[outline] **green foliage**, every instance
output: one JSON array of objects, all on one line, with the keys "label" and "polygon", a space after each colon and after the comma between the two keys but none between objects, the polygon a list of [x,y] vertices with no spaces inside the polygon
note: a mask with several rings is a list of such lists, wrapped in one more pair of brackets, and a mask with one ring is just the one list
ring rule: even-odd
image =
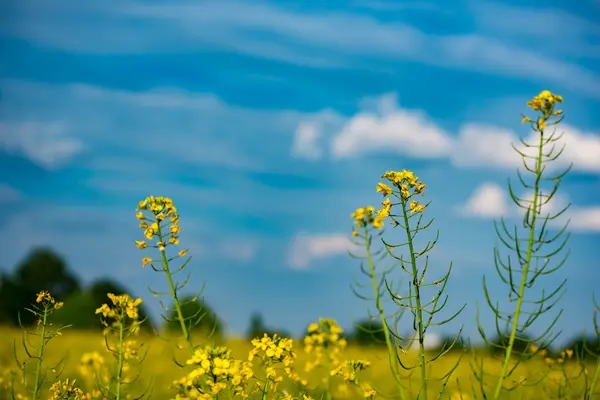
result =
[{"label": "green foliage", "polygon": [[[47,248],[38,248],[32,250],[17,266],[12,276],[4,273],[0,278],[0,323],[18,325],[20,320],[23,325],[30,326],[35,322],[35,315],[21,312],[27,308],[39,292],[46,290],[53,294],[57,301],[64,302],[64,306],[51,314],[50,321],[57,325],[68,325],[77,329],[100,329],[102,325],[94,311],[108,301],[106,293],[121,294],[130,294],[126,288],[114,281],[107,279],[101,279],[94,282],[86,289],[82,288],[77,276],[70,270],[64,260],[52,250]],[[140,309],[140,319],[145,321],[141,328],[151,327],[151,322],[143,305]]]},{"label": "green foliage", "polygon": [[[211,333],[221,338],[223,334],[223,324],[214,311],[204,301],[200,302],[194,296],[185,296],[180,300],[181,308],[181,312],[190,332],[197,331],[195,332]],[[177,317],[177,311],[173,305],[165,325],[166,330],[171,331],[178,331],[180,328],[180,323]]]},{"label": "green foliage", "polygon": [[571,340],[564,349],[571,349],[578,358],[584,360],[592,359],[596,358],[600,358],[600,336],[596,336],[592,335],[584,336],[582,335]]},{"label": "green foliage", "polygon": [[3,275],[0,282],[0,302],[2,310],[0,314],[0,322],[16,325],[19,323],[19,314],[23,325],[32,325],[35,321],[35,316],[30,313],[22,313],[23,309],[27,308],[33,298],[44,289],[51,292],[57,301],[63,301],[70,295],[76,292],[80,286],[77,278],[68,268],[62,257],[48,248],[36,248],[31,251],[17,266],[13,276]]},{"label": "green foliage", "polygon": [[[507,348],[510,342],[510,334],[497,335],[493,340],[488,342],[488,346],[490,351],[494,354],[499,354],[504,355]],[[525,354],[527,350],[532,344],[532,340],[527,334],[521,334],[514,339],[513,347],[513,351],[518,354]]]},{"label": "green foliage", "polygon": [[348,337],[348,341],[354,343],[360,346],[386,346],[386,339],[382,324],[381,322],[367,319],[357,323],[353,331]]},{"label": "green foliage", "polygon": [[449,352],[460,352],[464,351],[467,347],[467,345],[462,336],[463,335],[444,335],[440,341],[440,345],[430,349],[436,353]]},{"label": "green foliage", "polygon": [[291,337],[288,332],[280,329],[273,329],[266,326],[264,322],[263,318],[261,314],[256,312],[251,315],[249,325],[247,332],[247,339],[250,340],[257,338],[262,338],[266,334],[272,337],[276,332],[279,337]]},{"label": "green foliage", "polygon": [[[133,297],[129,291],[121,285],[108,279],[102,279],[93,283],[88,289],[79,291],[71,295],[65,300],[63,308],[56,311],[52,316],[52,322],[61,325],[65,325],[69,324],[75,329],[101,329],[103,326],[95,312],[101,306],[109,301],[106,294],[111,293],[118,295],[123,294],[127,294]],[[139,307],[139,317],[140,321],[144,321],[141,325],[142,329],[152,329],[152,322],[145,308],[143,302]]]}]

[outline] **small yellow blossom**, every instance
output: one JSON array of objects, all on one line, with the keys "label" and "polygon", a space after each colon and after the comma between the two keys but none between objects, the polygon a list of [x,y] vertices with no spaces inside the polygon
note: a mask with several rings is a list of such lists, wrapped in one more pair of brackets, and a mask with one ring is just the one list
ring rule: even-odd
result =
[{"label": "small yellow blossom", "polygon": [[389,186],[385,184],[380,182],[377,186],[376,191],[382,193],[384,197],[393,193],[393,191]]},{"label": "small yellow blossom", "polygon": [[84,393],[76,384],[76,380],[70,381],[68,378],[64,381],[58,381],[50,387],[49,400],[69,399],[70,400],[86,400],[87,398]]}]

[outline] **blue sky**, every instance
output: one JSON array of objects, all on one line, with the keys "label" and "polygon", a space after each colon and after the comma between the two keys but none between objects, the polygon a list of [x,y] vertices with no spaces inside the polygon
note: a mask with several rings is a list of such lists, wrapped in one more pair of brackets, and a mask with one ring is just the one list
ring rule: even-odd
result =
[{"label": "blue sky", "polygon": [[[351,227],[350,213],[357,207],[381,201],[374,189],[380,175],[388,169],[411,169],[428,185],[426,196],[434,202],[428,210],[441,234],[439,244],[432,252],[430,270],[438,277],[452,260],[455,268],[448,288],[450,309],[469,304],[462,316],[446,330],[454,331],[463,322],[467,333],[475,333],[475,301],[482,298],[481,277],[485,274],[499,300],[507,296],[493,271],[494,220],[504,213],[510,224],[520,223],[506,192],[507,177],[514,177],[519,161],[509,144],[528,131],[519,123],[528,99],[546,88],[564,96],[566,149],[559,166],[575,163],[552,207],[571,202],[571,259],[560,273],[543,283],[550,288],[566,276],[569,282],[560,324],[566,339],[583,326],[591,327],[593,289],[600,286],[600,113],[600,25],[592,23],[600,11],[598,1],[511,2],[463,1],[449,2],[321,1],[129,1],[113,2],[59,0],[46,4],[28,0],[6,1],[0,5],[0,46],[5,58],[0,67],[0,201],[7,212],[0,222],[0,268],[11,269],[35,245],[49,245],[56,249],[85,282],[104,275],[123,281],[156,312],[159,306],[144,287],[161,287],[161,276],[140,268],[141,255],[132,242],[141,236],[134,217],[135,204],[149,194],[171,196],[182,214],[182,243],[192,253],[193,286],[207,281],[206,297],[234,333],[246,330],[250,313],[260,310],[268,324],[298,333],[309,321],[321,316],[337,318],[345,328],[366,315],[367,304],[355,299],[348,287],[359,266],[345,254]],[[485,309],[483,321],[490,327],[491,313]]]}]

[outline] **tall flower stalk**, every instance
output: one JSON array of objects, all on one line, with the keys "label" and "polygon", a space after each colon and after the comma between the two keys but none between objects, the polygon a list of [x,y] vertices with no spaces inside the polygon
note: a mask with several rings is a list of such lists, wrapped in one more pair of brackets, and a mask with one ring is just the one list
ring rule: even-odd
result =
[{"label": "tall flower stalk", "polygon": [[[381,192],[385,199],[382,204],[382,208],[376,212],[372,207],[358,210],[353,214],[357,226],[362,227],[371,225],[375,228],[381,228],[385,219],[389,219],[393,227],[401,227],[406,236],[406,242],[399,244],[391,244],[383,238],[381,239],[387,253],[394,259],[398,261],[403,272],[409,276],[408,294],[403,296],[393,289],[393,284],[387,280],[387,273],[383,277],[383,282],[393,302],[402,310],[407,310],[413,315],[413,329],[414,335],[409,338],[404,337],[399,334],[396,326],[395,333],[384,321],[386,320],[381,303],[380,287],[373,277],[373,262],[369,254],[367,258],[370,265],[370,274],[380,316],[385,332],[389,335],[386,339],[388,351],[397,362],[390,364],[402,397],[403,390],[397,365],[406,370],[413,370],[417,368],[420,372],[420,387],[418,393],[418,399],[427,399],[429,383],[428,365],[450,351],[460,336],[460,332],[451,344],[429,359],[425,347],[425,339],[429,328],[443,325],[457,317],[464,307],[445,320],[438,322],[433,321],[434,316],[445,308],[447,297],[440,303],[444,291],[452,268],[452,264],[443,277],[430,283],[425,282],[425,277],[428,266],[428,256],[426,256],[424,265],[420,268],[416,261],[427,253],[437,244],[438,236],[419,251],[415,248],[414,240],[417,234],[430,226],[433,220],[422,225],[422,214],[428,205],[421,204],[414,197],[423,194],[426,187],[411,171],[404,170],[400,172],[388,171],[382,176],[389,184],[380,182],[377,186],[377,192]],[[418,342],[418,365],[410,366],[405,363],[397,350],[405,340],[413,344],[415,338]],[[441,378],[444,383],[438,397],[443,394],[447,382],[460,362],[460,358]],[[410,258],[406,259],[401,255],[395,254],[396,248],[407,246]],[[432,300],[428,302],[423,300],[426,290],[437,287]],[[366,230],[363,235],[369,244],[370,238]],[[416,224],[410,222],[418,215]],[[392,209],[399,209],[398,213],[393,213]],[[353,236],[360,236],[355,230]]]},{"label": "tall flower stalk", "polygon": [[[497,246],[494,252],[496,270],[501,280],[509,286],[508,301],[514,305],[509,311],[505,311],[498,303],[491,300],[485,277],[483,279],[483,287],[486,301],[496,317],[496,333],[501,340],[496,343],[490,341],[481,326],[478,315],[476,318],[480,333],[487,344],[504,350],[500,373],[496,378],[496,383],[491,392],[491,398],[498,399],[505,390],[512,390],[524,384],[531,384],[520,379],[512,386],[506,386],[507,380],[519,366],[521,360],[534,356],[533,352],[524,352],[516,348],[516,343],[537,344],[540,349],[546,349],[557,336],[552,331],[562,312],[557,313],[548,327],[536,338],[529,338],[524,334],[542,315],[554,308],[564,293],[565,280],[553,290],[548,293],[542,290],[539,298],[528,297],[532,288],[539,278],[555,272],[565,264],[569,252],[554,266],[550,265],[550,260],[564,248],[570,235],[563,236],[568,226],[568,222],[554,235],[550,237],[548,224],[553,222],[568,209],[569,205],[555,213],[542,216],[542,209],[554,198],[563,177],[567,174],[571,167],[558,174],[551,176],[544,175],[548,165],[559,157],[564,149],[564,144],[560,150],[556,151],[557,142],[561,140],[563,134],[557,135],[555,128],[550,132],[550,126],[559,124],[563,118],[563,111],[555,108],[558,103],[562,103],[563,98],[548,91],[544,91],[527,103],[538,115],[534,119],[524,115],[522,123],[529,123],[533,131],[533,144],[521,139],[524,149],[512,148],[521,156],[524,169],[532,175],[533,183],[528,183],[518,169],[517,172],[519,180],[525,189],[532,192],[529,198],[520,197],[516,195],[509,180],[508,186],[510,195],[514,203],[524,211],[523,226],[526,235],[520,237],[517,228],[510,231],[502,217],[500,224],[495,223],[496,232],[503,245],[516,255],[516,263],[510,256],[504,261]],[[481,383],[481,389],[485,392],[483,365],[480,363],[476,374]],[[544,183],[552,182],[549,189],[545,192]],[[548,245],[555,245],[551,249],[542,252]],[[513,361],[514,355],[520,355],[519,359]]]},{"label": "tall flower stalk", "polygon": [[[368,282],[364,284],[357,281],[350,287],[357,298],[374,303],[375,308],[381,327],[365,327],[358,324],[357,328],[371,335],[383,334],[388,354],[388,363],[397,385],[399,399],[404,399],[406,395],[402,381],[403,377],[398,359],[399,346],[397,346],[392,336],[390,326],[398,323],[404,311],[400,308],[390,315],[386,314],[385,308],[386,298],[386,278],[395,270],[394,265],[380,270],[379,266],[385,260],[387,253],[384,248],[374,250],[373,237],[380,239],[386,216],[386,211],[380,211],[376,213],[374,207],[369,206],[356,209],[351,215],[355,225],[352,230],[353,242],[358,249],[364,248],[364,256],[349,251],[350,257],[361,260],[360,272],[368,278]],[[365,288],[369,289],[373,295],[367,295],[358,291]],[[369,311],[370,320],[376,318]],[[365,260],[367,264],[366,269],[364,264]]]},{"label": "tall flower stalk", "polygon": [[[127,294],[117,295],[110,293],[106,296],[111,300],[112,305],[104,304],[96,310],[96,314],[100,314],[102,323],[106,327],[104,336],[106,349],[114,355],[116,363],[112,376],[113,385],[107,389],[101,389],[104,396],[118,400],[129,398],[124,392],[124,386],[131,383],[132,379],[126,379],[125,374],[130,366],[131,360],[137,358],[138,349],[136,341],[131,338],[139,333],[140,326],[139,315],[139,306],[142,302],[142,298],[134,299],[130,298]],[[116,342],[116,344],[111,344],[111,336]]]},{"label": "tall flower stalk", "polygon": [[[49,318],[52,313],[63,306],[63,302],[57,302],[54,298],[48,291],[43,290],[37,294],[35,302],[31,308],[25,309],[37,317],[37,326],[35,332],[32,332],[22,326],[23,332],[22,343],[24,351],[29,359],[34,365],[34,378],[31,390],[33,400],[40,400],[42,386],[45,383],[46,371],[44,367],[44,360],[47,346],[49,341],[62,334],[62,331],[69,326],[53,328]],[[17,363],[21,368],[24,376],[27,375],[27,368],[28,362],[20,362],[14,351]],[[27,336],[38,336],[37,348],[33,351],[35,347],[28,344]],[[63,363],[63,359],[50,369],[54,371]]]},{"label": "tall flower stalk", "polygon": [[173,307],[167,307],[161,301],[161,306],[165,312],[162,317],[168,322],[174,321],[171,315],[175,314],[175,319],[179,324],[182,336],[188,347],[190,354],[194,354],[195,347],[192,340],[190,331],[194,325],[198,324],[205,314],[202,307],[193,315],[184,315],[183,308],[190,302],[195,302],[201,295],[203,287],[195,297],[182,301],[180,297],[180,291],[186,287],[191,275],[189,273],[181,284],[174,277],[183,270],[191,259],[190,255],[178,268],[172,268],[170,263],[179,258],[186,257],[188,250],[183,248],[174,255],[168,256],[167,247],[179,245],[179,237],[181,230],[179,223],[179,215],[173,202],[170,198],[149,196],[138,204],[136,216],[140,223],[140,228],[144,230],[146,240],[136,241],[136,245],[140,249],[154,248],[159,250],[159,259],[155,260],[149,257],[144,257],[141,262],[145,268],[149,264],[154,271],[164,273],[167,279],[169,292],[161,292],[149,289],[154,296],[167,295],[171,297],[173,302]]},{"label": "tall flower stalk", "polygon": [[586,373],[586,387],[585,400],[591,400],[600,394],[596,389],[600,380],[600,309],[600,305],[593,296],[594,311],[593,318],[593,322],[595,338],[595,342],[592,343],[592,348],[596,350],[592,352],[584,342],[585,351],[595,358],[596,364],[589,385],[587,385],[587,369],[585,369]]}]

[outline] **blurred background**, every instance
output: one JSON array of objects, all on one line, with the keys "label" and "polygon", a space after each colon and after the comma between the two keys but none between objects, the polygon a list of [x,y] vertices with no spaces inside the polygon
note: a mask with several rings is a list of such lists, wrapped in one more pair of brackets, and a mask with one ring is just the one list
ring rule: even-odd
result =
[{"label": "blurred background", "polygon": [[[297,336],[317,317],[335,318],[351,335],[355,322],[366,321],[370,305],[356,298],[348,287],[358,273],[358,263],[347,255],[353,210],[382,201],[374,187],[385,170],[411,169],[426,184],[425,199],[433,201],[425,216],[436,218],[432,229],[422,235],[423,244],[440,230],[440,241],[430,254],[432,280],[441,277],[452,260],[447,317],[466,303],[466,311],[442,330],[433,332],[441,340],[464,326],[464,338],[478,339],[474,316],[478,300],[485,329],[493,329],[493,316],[482,304],[481,278],[485,273],[494,297],[502,301],[509,295],[495,274],[493,261],[494,221],[505,215],[509,226],[521,224],[521,216],[507,193],[507,177],[517,184],[515,171],[521,162],[510,146],[529,131],[520,121],[528,100],[545,88],[564,96],[566,150],[551,174],[574,162],[550,210],[572,203],[570,210],[550,228],[555,232],[569,219],[571,257],[562,270],[542,281],[550,289],[568,277],[567,292],[561,304],[565,311],[558,324],[561,344],[592,330],[592,294],[600,285],[600,40],[598,2],[498,2],[461,0],[456,2],[308,1],[242,1],[100,2],[8,0],[0,4],[0,202],[3,212],[0,222],[0,323],[15,326],[18,312],[34,300],[38,290],[47,289],[66,305],[55,317],[86,330],[100,327],[93,310],[106,300],[106,292],[126,292],[144,298],[144,313],[158,329],[163,327],[158,300],[146,289],[164,290],[163,276],[143,267],[134,241],[143,238],[134,215],[137,202],[149,195],[172,197],[181,215],[181,248],[190,248],[190,297],[206,282],[205,302],[224,335],[241,336],[272,329]],[[401,239],[400,233],[388,228],[389,240]],[[548,318],[538,324],[540,334]],[[519,187],[519,195],[532,195]]]}]

